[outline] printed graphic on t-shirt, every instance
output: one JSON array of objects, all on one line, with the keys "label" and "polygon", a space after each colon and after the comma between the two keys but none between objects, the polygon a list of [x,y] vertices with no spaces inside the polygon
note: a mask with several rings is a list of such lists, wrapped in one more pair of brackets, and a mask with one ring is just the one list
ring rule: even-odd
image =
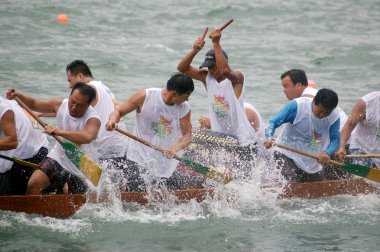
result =
[{"label": "printed graphic on t-shirt", "polygon": [[160,118],[159,122],[152,122],[150,128],[157,137],[163,138],[167,137],[172,131],[172,127],[170,125],[170,121],[165,118],[162,116],[160,116]]},{"label": "printed graphic on t-shirt", "polygon": [[376,141],[380,141],[380,124],[377,128]]},{"label": "printed graphic on t-shirt", "polygon": [[225,117],[229,109],[229,105],[227,101],[225,101],[225,98],[221,96],[214,96],[214,99],[212,105],[213,110],[217,117],[220,118]]},{"label": "printed graphic on t-shirt", "polygon": [[316,151],[320,150],[323,145],[324,145],[324,140],[323,142],[322,136],[321,134],[314,130],[312,134],[312,136],[307,137],[306,141],[308,145],[308,146],[312,151]]}]

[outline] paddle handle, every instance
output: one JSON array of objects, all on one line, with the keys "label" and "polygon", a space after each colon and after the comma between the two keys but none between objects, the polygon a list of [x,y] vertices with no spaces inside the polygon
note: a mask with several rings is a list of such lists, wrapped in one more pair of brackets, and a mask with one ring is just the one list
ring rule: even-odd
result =
[{"label": "paddle handle", "polygon": [[[14,98],[22,108],[26,111],[43,127],[47,126],[47,124],[40,119],[37,115],[16,96]],[[62,140],[56,136],[55,135],[51,135],[61,144],[62,144]]]},{"label": "paddle handle", "polygon": [[20,164],[26,166],[36,169],[37,169],[41,168],[37,164],[26,161],[19,159],[13,158],[6,156],[0,154],[0,158],[2,158],[6,160],[15,162]]},{"label": "paddle handle", "polygon": [[203,40],[204,40],[209,28],[207,27],[206,27],[201,37]]},{"label": "paddle handle", "polygon": [[[151,148],[161,152],[162,153],[164,153],[164,150],[161,148],[148,142],[143,139],[136,136],[128,132],[117,127],[116,126],[115,130],[120,133],[125,135]],[[173,158],[178,159],[176,160],[181,161],[181,159],[176,155],[174,155]]]},{"label": "paddle handle", "polygon": [[347,158],[380,158],[380,154],[358,154],[356,155],[346,155]]},{"label": "paddle handle", "polygon": [[[302,155],[315,159],[319,159],[319,157],[317,156],[303,151],[293,148],[280,144],[274,143],[274,146],[276,146],[280,148],[288,150]],[[343,164],[333,160],[329,160],[329,163],[333,164],[337,166],[341,166]]]},{"label": "paddle handle", "polygon": [[220,32],[221,31],[223,30],[233,22],[233,19],[229,19],[226,23],[219,28]]}]

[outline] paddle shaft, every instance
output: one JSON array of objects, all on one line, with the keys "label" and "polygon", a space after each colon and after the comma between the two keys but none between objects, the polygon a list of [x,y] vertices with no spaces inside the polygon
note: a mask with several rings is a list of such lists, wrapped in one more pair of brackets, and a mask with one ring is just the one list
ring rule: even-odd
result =
[{"label": "paddle shaft", "polygon": [[37,164],[26,161],[19,159],[13,158],[6,156],[0,154],[0,158],[2,158],[6,160],[15,162],[20,164],[26,166],[30,167],[34,169],[38,169],[40,168]]},{"label": "paddle shaft", "polygon": [[203,41],[204,40],[206,35],[208,31],[208,27],[206,27],[201,37],[202,37]]},{"label": "paddle shaft", "polygon": [[[40,119],[32,110],[30,110],[28,106],[27,106],[16,96],[14,99],[18,102],[20,106],[32,116],[42,127],[44,127],[48,125]],[[52,136],[61,144],[62,144],[62,140],[58,137],[53,134]]]},{"label": "paddle shaft", "polygon": [[346,155],[347,158],[380,158],[380,154],[358,154],[356,155]]},{"label": "paddle shaft", "polygon": [[[122,134],[123,134],[151,148],[161,152],[162,153],[164,153],[164,150],[161,148],[148,142],[143,139],[136,136],[132,134],[117,127],[116,126],[115,130]],[[173,158],[178,159],[176,160],[181,161],[181,159],[176,155],[174,155]]]},{"label": "paddle shaft", "polygon": [[[274,146],[276,146],[280,148],[288,150],[302,155],[307,156],[311,158],[317,159],[318,161],[319,157],[318,156],[296,149],[283,145],[275,143],[274,142]],[[329,160],[329,163],[333,164],[337,166],[341,166],[343,164],[333,160]]]},{"label": "paddle shaft", "polygon": [[233,19],[228,20],[224,25],[222,25],[219,29],[221,32],[223,30],[233,22]]}]

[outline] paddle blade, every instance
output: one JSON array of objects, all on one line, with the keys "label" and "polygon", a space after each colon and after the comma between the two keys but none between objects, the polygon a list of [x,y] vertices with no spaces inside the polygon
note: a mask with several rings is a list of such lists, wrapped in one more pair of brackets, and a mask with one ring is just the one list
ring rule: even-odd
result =
[{"label": "paddle blade", "polygon": [[349,173],[366,178],[373,181],[380,182],[380,170],[378,169],[365,166],[356,164],[351,164],[345,163],[347,164],[342,164],[340,167],[344,169]]},{"label": "paddle blade", "polygon": [[92,160],[91,159],[88,155],[86,155],[78,148],[73,144],[68,142],[64,142],[63,141],[62,146],[68,158],[96,187],[98,185],[102,171],[102,170],[97,163]]},{"label": "paddle blade", "polygon": [[180,158],[181,162],[185,164],[186,166],[191,168],[200,173],[205,175],[211,179],[215,180],[216,181],[221,182],[225,184],[229,183],[233,178],[232,177],[225,174],[216,170],[217,169],[211,169],[208,167],[201,164],[197,163],[185,158]]}]

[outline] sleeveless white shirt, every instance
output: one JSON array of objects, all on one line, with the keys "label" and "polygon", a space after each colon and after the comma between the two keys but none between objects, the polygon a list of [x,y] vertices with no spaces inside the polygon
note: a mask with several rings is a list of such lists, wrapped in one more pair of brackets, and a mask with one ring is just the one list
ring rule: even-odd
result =
[{"label": "sleeveless white shirt", "polygon": [[211,128],[214,131],[220,132],[232,135],[237,137],[240,145],[245,146],[258,141],[258,137],[255,131],[250,124],[245,113],[243,103],[245,91],[245,87],[243,84],[243,89],[239,98],[236,97],[231,81],[227,78],[219,83],[217,81],[209,72],[206,79],[207,90]]},{"label": "sleeveless white shirt", "polygon": [[[9,104],[2,99],[0,99],[0,122],[6,112],[9,111],[13,111]],[[13,162],[0,158],[0,173],[4,173],[11,169]],[[4,155],[5,156],[12,157],[15,150],[16,149],[11,149],[13,150],[0,150],[0,154]],[[0,123],[0,136],[1,138],[5,136],[2,128]]]},{"label": "sleeveless white shirt", "polygon": [[49,144],[45,133],[38,127],[34,128],[32,123],[28,116],[24,113],[26,113],[19,105],[16,101],[10,99],[9,103],[13,110],[15,114],[16,127],[17,131],[18,146],[15,151],[13,155],[15,158],[22,159],[26,159],[31,158],[38,153],[41,147],[45,147],[47,148]]},{"label": "sleeveless white shirt", "polygon": [[[317,118],[312,111],[312,99],[305,97],[301,97],[294,100],[297,102],[297,113],[295,118],[293,124],[287,123],[277,139],[276,142],[311,154],[318,155],[329,145],[329,128],[339,117],[339,113],[335,108],[329,116],[321,119]],[[323,167],[314,159],[286,150],[280,148],[276,148],[277,151],[294,160],[295,164],[301,169],[307,173],[312,174],[320,171]]]},{"label": "sleeveless white shirt", "polygon": [[[114,98],[115,98],[112,92],[102,82],[98,81],[92,81],[87,84],[92,86],[96,89],[98,100],[97,98],[97,103],[93,108],[98,112],[101,122],[101,126],[99,130],[97,138],[93,143],[98,153],[98,157],[102,159],[106,158],[119,157],[124,157],[125,155],[127,144],[127,137],[123,135],[116,131],[108,131],[105,126],[109,119],[110,114],[115,110],[113,102]],[[120,123],[118,127],[125,130],[125,124]]]},{"label": "sleeveless white shirt", "polygon": [[[361,98],[366,104],[366,117],[364,121],[359,123],[355,128],[351,135],[351,139],[350,148],[359,148],[368,154],[376,154],[380,153],[380,91],[377,91],[369,93]],[[378,168],[380,166],[380,158],[372,159]]]},{"label": "sleeveless white shirt", "polygon": [[256,132],[260,140],[266,139],[265,138],[265,130],[266,126],[264,121],[262,117],[255,107],[251,104],[247,102],[244,102],[244,108],[248,108],[254,111],[258,117],[259,119],[259,130],[260,131]]},{"label": "sleeveless white shirt", "polygon": [[[68,103],[68,99],[64,99],[58,111],[57,116],[57,126],[59,129],[71,131],[79,131],[83,130],[88,120],[92,118],[96,118],[100,120],[98,114],[91,105],[82,117],[72,117],[69,113]],[[65,169],[69,172],[79,177],[86,179],[85,175],[68,159],[62,146],[57,142],[53,148],[49,153],[48,156],[56,161]],[[96,162],[96,158],[92,153],[87,150],[93,149],[92,145],[93,141],[89,144],[83,144],[79,147],[84,153],[88,155]]]},{"label": "sleeveless white shirt", "polygon": [[[170,106],[165,103],[162,96],[162,89],[155,88],[145,89],[146,93],[145,99],[140,113],[136,113],[136,122],[133,134],[161,148],[167,148],[173,146],[179,139],[182,135],[180,125],[180,119],[186,116],[190,110],[190,106],[187,101],[179,105]],[[136,141],[132,140],[128,144],[127,158],[136,162],[148,169],[153,175],[167,178],[170,177],[176,168],[178,161],[174,159],[169,159],[159,152]]]}]

